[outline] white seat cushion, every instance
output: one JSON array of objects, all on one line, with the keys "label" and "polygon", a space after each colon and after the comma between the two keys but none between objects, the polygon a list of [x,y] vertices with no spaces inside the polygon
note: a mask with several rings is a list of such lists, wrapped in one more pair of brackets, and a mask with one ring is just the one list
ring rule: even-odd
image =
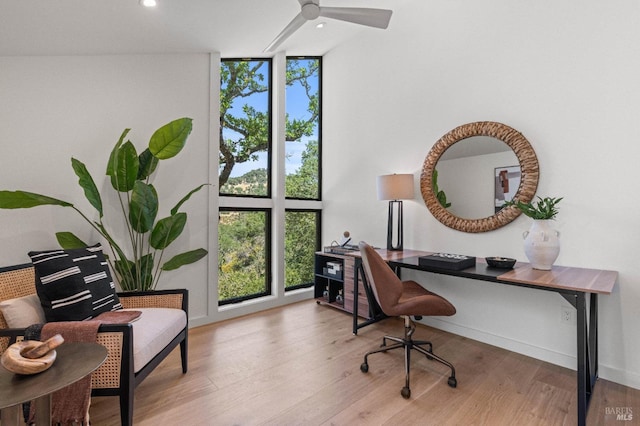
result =
[{"label": "white seat cushion", "polygon": [[134,372],[138,372],[163,349],[186,327],[187,323],[186,313],[182,309],[162,308],[140,308],[136,309],[125,309],[128,310],[142,312],[141,316],[131,323],[133,330],[133,340]]}]

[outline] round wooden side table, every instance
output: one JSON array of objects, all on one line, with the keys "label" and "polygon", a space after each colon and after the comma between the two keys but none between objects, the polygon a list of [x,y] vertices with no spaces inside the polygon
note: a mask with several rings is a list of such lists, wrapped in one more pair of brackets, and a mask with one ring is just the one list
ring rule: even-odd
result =
[{"label": "round wooden side table", "polygon": [[0,366],[0,422],[2,426],[24,425],[22,414],[21,404],[25,402],[35,400],[36,416],[36,425],[51,425],[51,394],[83,378],[101,366],[107,357],[107,351],[105,347],[96,343],[69,342],[71,343],[64,343],[56,349],[57,355],[55,362],[48,370],[34,375],[17,375]]}]

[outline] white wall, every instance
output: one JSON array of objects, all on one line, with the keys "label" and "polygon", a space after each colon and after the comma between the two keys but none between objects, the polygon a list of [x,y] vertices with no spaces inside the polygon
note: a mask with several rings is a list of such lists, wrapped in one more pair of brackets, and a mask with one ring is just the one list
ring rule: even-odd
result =
[{"label": "white wall", "polygon": [[[15,190],[20,189],[52,196],[74,203],[92,219],[97,219],[95,211],[86,200],[71,166],[71,156],[85,162],[102,194],[111,191],[110,184],[105,178],[105,166],[111,150],[125,128],[132,128],[128,136],[139,152],[145,149],[154,130],[171,120],[185,116],[193,118],[193,130],[181,155],[160,164],[154,183],[160,195],[160,217],[165,216],[180,199],[199,184],[209,182],[209,126],[210,54],[188,55],[84,56],[64,57],[0,57],[0,145],[2,149],[0,160],[0,189]],[[45,206],[24,210],[0,210],[0,262],[2,266],[29,262],[27,251],[58,247],[54,234],[58,231],[72,231],[86,242],[97,242],[97,235],[72,209]],[[188,288],[190,292],[190,313],[193,320],[208,315],[207,259],[174,271],[163,273],[159,288]],[[218,189],[207,187],[191,197],[184,207],[189,216],[185,233],[167,249],[167,255],[201,247],[208,249],[208,191]],[[117,211],[112,209],[105,212],[106,221],[118,228]]]},{"label": "white wall", "polygon": [[[640,78],[640,7],[634,0],[621,0],[614,4],[593,0],[518,2],[507,0],[458,1],[442,0],[415,0],[395,11],[388,31],[370,31],[327,54],[324,61],[324,244],[348,229],[355,239],[385,246],[387,202],[376,200],[375,176],[390,173],[415,173],[417,184],[423,161],[434,142],[451,129],[464,123],[486,120],[503,122],[524,133],[537,153],[541,172],[538,195],[564,197],[556,225],[562,236],[562,250],[556,264],[620,271],[613,295],[600,297],[600,376],[640,389],[640,338],[637,325],[640,319],[640,264],[638,260],[640,169],[636,166],[640,153]],[[575,328],[560,322],[561,306],[570,306],[558,294],[416,273],[404,275],[420,281],[451,300],[459,310],[455,316],[427,321],[439,327],[575,369]],[[405,203],[405,247],[485,256],[500,255],[526,260],[521,234],[529,227],[529,219],[523,216],[504,228],[489,233],[467,234],[447,228],[429,214],[417,189],[415,200]]]}]

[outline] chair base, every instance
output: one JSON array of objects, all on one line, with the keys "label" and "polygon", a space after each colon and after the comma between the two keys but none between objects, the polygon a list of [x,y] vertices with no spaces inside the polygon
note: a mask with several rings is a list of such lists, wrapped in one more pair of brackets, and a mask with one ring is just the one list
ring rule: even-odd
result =
[{"label": "chair base", "polygon": [[[368,362],[368,356],[377,353],[403,348],[405,355],[405,385],[401,391],[401,395],[406,399],[410,398],[411,394],[410,385],[410,358],[411,350],[415,350],[424,355],[430,360],[434,360],[450,368],[451,374],[448,380],[448,385],[454,388],[458,385],[455,375],[455,369],[452,364],[433,353],[432,343],[428,341],[413,340],[412,336],[415,330],[415,323],[411,320],[410,316],[403,316],[404,320],[404,338],[389,336],[384,336],[382,345],[379,349],[373,350],[366,353],[360,368],[363,373],[367,373],[369,369]],[[397,342],[393,345],[387,346],[387,340]]]}]

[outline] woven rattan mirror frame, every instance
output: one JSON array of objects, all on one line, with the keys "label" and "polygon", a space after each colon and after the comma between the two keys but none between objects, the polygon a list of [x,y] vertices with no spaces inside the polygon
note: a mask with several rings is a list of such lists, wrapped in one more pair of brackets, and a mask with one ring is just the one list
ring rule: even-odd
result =
[{"label": "woven rattan mirror frame", "polygon": [[465,124],[455,128],[440,138],[432,148],[425,159],[422,170],[420,180],[421,193],[427,208],[438,221],[449,227],[460,231],[472,233],[485,232],[497,229],[509,223],[522,213],[513,206],[508,206],[491,216],[479,219],[467,219],[456,216],[445,209],[438,201],[432,185],[433,172],[439,159],[446,150],[455,143],[473,136],[487,136],[496,138],[507,144],[514,152],[519,162],[521,169],[521,182],[514,198],[526,203],[532,200],[537,188],[539,176],[539,166],[535,152],[526,138],[519,132],[503,123],[485,121]]}]

